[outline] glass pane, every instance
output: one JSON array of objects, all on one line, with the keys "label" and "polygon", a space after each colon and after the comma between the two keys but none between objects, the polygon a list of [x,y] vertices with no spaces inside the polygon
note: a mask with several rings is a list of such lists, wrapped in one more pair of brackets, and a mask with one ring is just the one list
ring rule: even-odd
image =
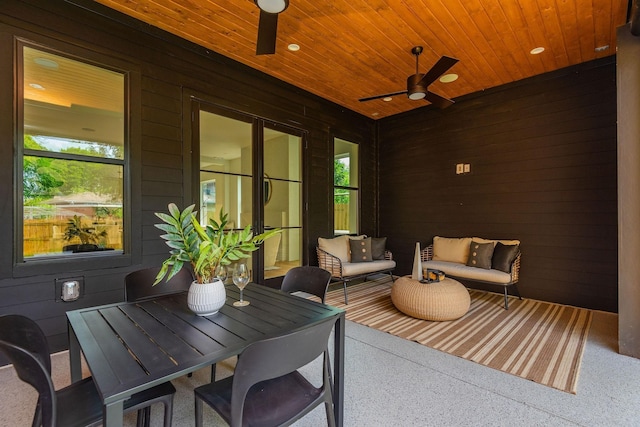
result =
[{"label": "glass pane", "polygon": [[31,156],[25,156],[23,161],[24,175],[23,183],[24,189],[23,211],[24,217],[24,241],[23,254],[25,258],[34,256],[58,254],[72,251],[79,252],[84,251],[79,245],[92,245],[94,250],[123,249],[122,215],[123,199],[123,166]]},{"label": "glass pane", "polygon": [[270,179],[265,181],[265,192],[269,192],[269,201],[265,204],[264,223],[265,228],[286,227],[297,227],[302,225],[302,184],[298,182],[277,181]]},{"label": "glass pane", "polygon": [[358,178],[358,145],[336,138],[334,139],[334,185],[339,186],[345,186],[355,188],[359,187]]},{"label": "glass pane", "polygon": [[301,181],[301,138],[296,136],[265,128],[264,133],[264,170],[267,177],[295,181]]},{"label": "glass pane", "polygon": [[248,175],[252,175],[252,124],[225,117],[205,111],[200,111],[200,169],[206,171],[224,172]]},{"label": "glass pane", "polygon": [[282,233],[267,240],[264,244],[264,257],[265,279],[284,275],[291,267],[301,265],[301,230],[295,227],[302,227],[302,138],[300,137],[265,128],[264,133],[264,222],[265,228],[283,228]]},{"label": "glass pane", "polygon": [[270,278],[282,276],[291,268],[302,265],[302,229],[298,228],[284,229],[283,232],[267,240],[264,244],[265,273],[265,278]]},{"label": "glass pane", "polygon": [[354,234],[358,232],[357,198],[358,193],[357,190],[346,190],[348,189],[334,188],[334,232],[336,235],[341,234]]},{"label": "glass pane", "polygon": [[199,214],[201,223],[207,224],[210,218],[218,220],[221,208],[229,217],[229,228],[244,228],[248,225],[252,225],[252,179],[249,177],[216,173],[205,172],[201,172],[200,177],[200,210]]},{"label": "glass pane", "polygon": [[28,47],[24,47],[23,77],[24,81],[24,134],[32,136],[24,140],[25,148],[30,149],[120,159],[124,159],[125,119],[125,78],[124,74]]}]

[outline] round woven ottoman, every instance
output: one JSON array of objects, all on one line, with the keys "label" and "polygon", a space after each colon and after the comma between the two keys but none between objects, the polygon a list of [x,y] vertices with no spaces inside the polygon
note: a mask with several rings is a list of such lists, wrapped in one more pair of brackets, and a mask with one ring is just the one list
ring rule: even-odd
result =
[{"label": "round woven ottoman", "polygon": [[444,278],[440,282],[430,283],[422,283],[409,277],[400,277],[394,282],[391,292],[391,299],[397,309],[410,316],[421,319],[437,321],[455,320],[466,314],[470,306],[470,295],[466,288],[459,282],[450,278]]}]

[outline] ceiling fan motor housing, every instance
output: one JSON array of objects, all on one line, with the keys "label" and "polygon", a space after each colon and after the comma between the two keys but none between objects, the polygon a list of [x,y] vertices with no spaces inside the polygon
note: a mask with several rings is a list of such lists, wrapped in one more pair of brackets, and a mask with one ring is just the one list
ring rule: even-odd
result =
[{"label": "ceiling fan motor housing", "polygon": [[410,100],[419,100],[425,97],[427,92],[427,88],[421,84],[424,74],[419,73],[412,75],[407,78],[407,94]]}]

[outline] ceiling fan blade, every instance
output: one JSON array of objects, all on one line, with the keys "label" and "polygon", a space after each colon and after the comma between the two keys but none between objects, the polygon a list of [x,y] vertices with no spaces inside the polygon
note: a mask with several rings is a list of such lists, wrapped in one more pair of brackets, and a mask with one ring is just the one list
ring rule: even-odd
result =
[{"label": "ceiling fan blade", "polygon": [[261,10],[259,20],[257,41],[256,50],[256,55],[275,54],[277,32],[278,14],[273,14],[265,12]]},{"label": "ceiling fan blade", "polygon": [[443,109],[452,105],[455,103],[453,100],[448,99],[429,91],[427,91],[427,92],[424,99],[428,101],[432,104],[441,109]]},{"label": "ceiling fan blade", "polygon": [[360,102],[363,102],[378,99],[407,93],[407,90],[402,90],[404,91],[400,91],[392,93],[388,93],[386,94],[373,96],[359,99]]},{"label": "ceiling fan blade", "polygon": [[422,87],[427,87],[454,65],[459,61],[458,59],[445,56],[442,56],[434,66],[426,73],[418,84],[424,86]]}]

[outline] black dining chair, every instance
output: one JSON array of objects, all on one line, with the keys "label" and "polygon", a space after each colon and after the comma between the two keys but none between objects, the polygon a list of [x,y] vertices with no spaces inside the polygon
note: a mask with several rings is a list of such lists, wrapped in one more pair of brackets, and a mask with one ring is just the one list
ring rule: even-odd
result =
[{"label": "black dining chair", "polygon": [[[289,425],[304,416],[320,404],[324,403],[328,425],[335,426],[332,392],[329,379],[328,354],[327,349],[329,336],[336,319],[329,318],[316,325],[290,333],[262,340],[249,345],[238,359],[234,375],[219,381],[198,387],[194,390],[196,427],[201,427],[203,422],[203,403],[209,405],[232,427],[252,425],[267,426]],[[297,370],[315,359],[323,354],[322,373],[322,384],[317,388]]]},{"label": "black dining chair", "polygon": [[[51,376],[51,362],[48,344],[44,333],[34,321],[22,315],[6,315],[0,317],[0,352],[4,354],[13,365],[20,379],[35,388],[39,395],[32,425],[45,427],[62,426],[96,426],[102,424],[103,408],[102,401],[91,377],[85,378],[59,390],[55,390]],[[172,422],[173,399],[176,390],[170,382],[166,382],[138,393],[124,402],[125,412],[138,411],[138,426],[149,425],[149,418],[143,409],[160,401],[164,406],[164,427],[170,427]]]},{"label": "black dining chair", "polygon": [[125,276],[125,300],[130,302],[143,300],[149,298],[161,296],[181,292],[187,292],[194,279],[192,274],[189,269],[184,267],[173,277],[169,281],[163,280],[154,286],[153,284],[161,267],[152,267],[135,271]]},{"label": "black dining chair", "polygon": [[281,285],[281,290],[288,293],[291,293],[300,291],[317,296],[324,304],[328,287],[332,274],[328,271],[316,266],[299,266],[289,270],[285,275]]}]

